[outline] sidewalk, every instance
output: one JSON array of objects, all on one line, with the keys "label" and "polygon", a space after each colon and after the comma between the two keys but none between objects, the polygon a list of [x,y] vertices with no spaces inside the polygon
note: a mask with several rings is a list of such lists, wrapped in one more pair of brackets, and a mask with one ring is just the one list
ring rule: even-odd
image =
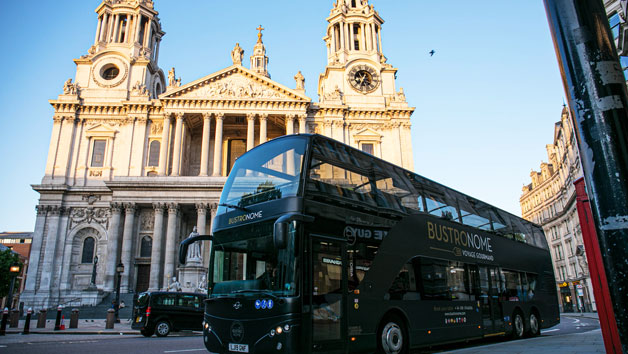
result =
[{"label": "sidewalk", "polygon": [[[46,328],[36,328],[37,324],[37,320],[31,320],[30,325],[30,334],[90,334],[135,335],[139,335],[141,331],[131,329],[131,323],[129,319],[121,319],[119,323],[115,323],[113,329],[106,329],[106,319],[81,319],[78,323],[78,328],[69,328],[70,320],[64,320],[66,330],[54,330],[55,324],[55,320],[46,320]],[[9,328],[7,324],[6,333],[9,334],[22,333],[24,326],[24,320],[20,320],[18,328]]]},{"label": "sidewalk", "polygon": [[605,349],[603,341],[602,334],[600,329],[596,329],[588,332],[562,335],[548,336],[542,336],[534,338],[521,340],[516,340],[492,344],[484,345],[472,348],[468,348],[449,351],[446,353],[482,354],[486,353],[497,354],[539,353],[558,354],[580,354],[605,353]]}]

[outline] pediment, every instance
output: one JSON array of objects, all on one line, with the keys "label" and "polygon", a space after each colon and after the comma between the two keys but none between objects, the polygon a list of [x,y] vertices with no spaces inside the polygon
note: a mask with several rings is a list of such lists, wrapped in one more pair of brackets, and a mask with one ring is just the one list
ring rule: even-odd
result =
[{"label": "pediment", "polygon": [[89,137],[114,137],[117,132],[116,130],[109,127],[109,126],[103,124],[99,124],[95,126],[86,130],[85,135]]},{"label": "pediment", "polygon": [[310,102],[312,100],[303,94],[288,88],[272,80],[247,69],[239,65],[234,65],[225,69],[180,87],[170,89],[158,98],[163,99],[200,100],[270,100]]},{"label": "pediment", "polygon": [[370,128],[366,128],[361,130],[354,134],[354,137],[359,140],[377,140],[381,139],[382,135],[374,130]]}]

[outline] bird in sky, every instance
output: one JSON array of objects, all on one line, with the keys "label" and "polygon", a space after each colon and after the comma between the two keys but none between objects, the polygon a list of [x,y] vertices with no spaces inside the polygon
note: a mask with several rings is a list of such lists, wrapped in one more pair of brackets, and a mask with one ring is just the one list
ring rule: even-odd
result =
[{"label": "bird in sky", "polygon": [[435,54],[435,50],[431,50],[429,53],[431,57],[432,56]]}]

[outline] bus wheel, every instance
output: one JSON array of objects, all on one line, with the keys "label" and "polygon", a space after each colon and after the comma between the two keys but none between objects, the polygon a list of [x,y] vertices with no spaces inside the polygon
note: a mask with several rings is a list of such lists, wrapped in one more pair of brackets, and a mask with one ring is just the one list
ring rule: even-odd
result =
[{"label": "bus wheel", "polygon": [[171,329],[170,325],[168,321],[163,320],[163,321],[158,322],[155,327],[155,331],[157,336],[160,337],[164,337],[168,335]]},{"label": "bus wheel", "polygon": [[379,335],[378,348],[380,353],[391,354],[406,353],[408,347],[405,328],[402,320],[397,316],[392,315],[386,318],[382,323]]},{"label": "bus wheel", "polygon": [[529,330],[528,334],[532,337],[536,336],[540,334],[540,330],[539,321],[537,316],[534,312],[530,314],[529,321]]},{"label": "bus wheel", "polygon": [[524,333],[524,323],[523,318],[520,312],[516,312],[513,316],[512,328],[513,332],[512,335],[514,339],[518,339],[523,337]]}]

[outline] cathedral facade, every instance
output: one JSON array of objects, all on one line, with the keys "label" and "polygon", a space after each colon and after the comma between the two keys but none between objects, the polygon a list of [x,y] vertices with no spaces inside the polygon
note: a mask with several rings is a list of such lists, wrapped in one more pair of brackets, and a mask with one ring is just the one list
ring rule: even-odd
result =
[{"label": "cathedral facade", "polygon": [[[52,134],[44,178],[34,188],[40,195],[26,285],[21,300],[28,306],[39,308],[65,303],[96,304],[116,287],[117,272],[123,267],[120,277],[121,293],[172,288],[173,283],[189,291],[202,287],[199,272],[189,272],[175,260],[179,242],[196,227],[201,234],[209,233],[223,184],[236,158],[255,146],[282,135],[302,133],[317,133],[326,135],[408,169],[413,169],[409,120],[415,108],[408,106],[403,90],[395,87],[396,68],[388,63],[382,51],[381,34],[383,20],[367,0],[337,0],[332,6],[324,39],[327,50],[327,65],[318,80],[318,103],[305,94],[303,74],[296,72],[294,84],[286,85],[271,80],[261,27],[247,68],[243,50],[237,43],[231,53],[233,65],[188,83],[182,83],[172,68],[165,73],[158,65],[160,44],[164,34],[153,0],[104,0],[96,10],[97,16],[94,44],[76,60],[76,77],[66,81],[59,96],[49,102],[54,109]],[[203,249],[204,267],[208,261],[208,249]]]}]

